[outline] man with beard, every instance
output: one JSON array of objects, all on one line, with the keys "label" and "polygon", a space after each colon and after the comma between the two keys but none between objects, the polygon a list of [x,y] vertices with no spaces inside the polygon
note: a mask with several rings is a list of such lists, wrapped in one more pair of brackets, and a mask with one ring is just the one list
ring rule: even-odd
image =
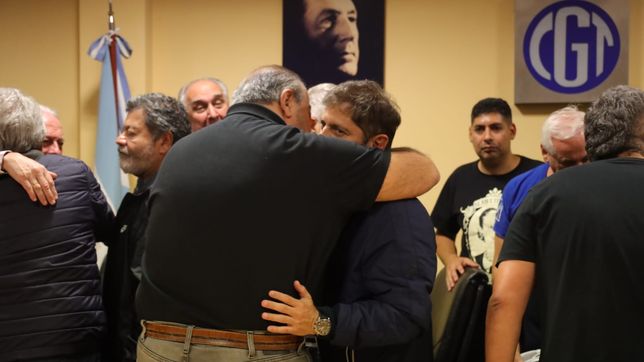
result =
[{"label": "man with beard", "polygon": [[119,151],[120,166],[123,171],[139,178],[134,193],[128,193],[124,198],[118,211],[113,236],[109,246],[105,273],[104,290],[104,297],[108,323],[108,341],[105,352],[106,361],[134,361],[136,357],[136,342],[141,329],[134,307],[134,296],[139,283],[141,259],[144,249],[143,238],[148,219],[147,202],[150,187],[165,156],[175,142],[190,133],[190,125],[185,111],[179,102],[173,98],[157,93],[151,93],[130,100],[127,105],[127,114],[122,131],[116,139]]},{"label": "man with beard", "polygon": [[[446,268],[446,283],[449,291],[453,288],[466,267],[482,267],[486,272],[491,273],[494,251],[494,221],[502,190],[506,183],[514,177],[540,164],[540,162],[513,154],[511,150],[511,142],[516,134],[516,127],[512,120],[511,110],[507,102],[499,98],[487,98],[478,102],[472,109],[469,138],[479,159],[459,167],[449,177],[440,194],[432,214],[432,219],[436,228],[437,253]],[[455,241],[458,230],[462,230],[461,245],[461,255],[457,255]]]}]

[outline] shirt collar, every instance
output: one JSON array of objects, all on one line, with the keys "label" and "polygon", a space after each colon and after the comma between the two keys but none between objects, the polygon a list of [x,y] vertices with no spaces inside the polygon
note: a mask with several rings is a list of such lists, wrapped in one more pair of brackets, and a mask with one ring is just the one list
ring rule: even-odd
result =
[{"label": "shirt collar", "polygon": [[278,115],[269,109],[263,106],[258,104],[248,103],[237,103],[230,107],[228,111],[227,116],[235,114],[246,114],[255,116],[260,118],[269,120],[277,124],[286,125],[283,119]]},{"label": "shirt collar", "polygon": [[150,189],[151,186],[154,182],[156,178],[156,174],[155,174],[146,179],[138,178],[136,187],[134,191],[134,194],[140,194],[145,192]]}]

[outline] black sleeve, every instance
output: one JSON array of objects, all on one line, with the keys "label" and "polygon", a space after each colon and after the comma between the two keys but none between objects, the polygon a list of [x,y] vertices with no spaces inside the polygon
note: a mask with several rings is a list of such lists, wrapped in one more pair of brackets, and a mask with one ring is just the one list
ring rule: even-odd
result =
[{"label": "black sleeve", "polygon": [[366,210],[373,204],[382,186],[389,164],[391,155],[389,150],[384,151],[377,149],[369,148],[350,142],[329,137],[322,137],[310,134],[304,134],[304,148],[307,161],[314,165],[316,175],[311,186],[318,190],[326,198],[338,200],[349,210]]},{"label": "black sleeve", "polygon": [[537,211],[535,208],[535,193],[530,191],[517,211],[511,223],[505,238],[502,249],[501,249],[497,266],[502,262],[506,260],[519,260],[533,262],[536,260],[537,219],[536,215]]},{"label": "black sleeve", "polygon": [[454,241],[459,230],[458,219],[458,214],[455,213],[454,202],[455,204],[454,196],[455,192],[454,179],[454,174],[452,174],[446,182],[439,196],[431,215],[432,221],[439,235],[443,235],[453,240]]}]

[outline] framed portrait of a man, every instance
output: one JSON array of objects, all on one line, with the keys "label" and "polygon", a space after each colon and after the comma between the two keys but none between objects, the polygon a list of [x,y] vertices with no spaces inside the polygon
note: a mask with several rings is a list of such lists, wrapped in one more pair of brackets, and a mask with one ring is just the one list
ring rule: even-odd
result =
[{"label": "framed portrait of a man", "polygon": [[299,74],[308,87],[324,82],[337,83],[352,79],[370,79],[383,85],[384,77],[384,0],[283,0],[283,65]]}]

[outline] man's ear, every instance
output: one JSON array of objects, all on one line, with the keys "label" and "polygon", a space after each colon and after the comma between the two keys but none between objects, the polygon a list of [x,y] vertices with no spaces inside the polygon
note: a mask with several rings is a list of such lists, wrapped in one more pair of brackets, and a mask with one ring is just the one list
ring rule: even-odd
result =
[{"label": "man's ear", "polygon": [[511,139],[512,139],[513,141],[516,136],[517,130],[516,125],[512,122],[510,126],[510,131],[512,135]]},{"label": "man's ear", "polygon": [[549,162],[549,154],[541,144],[540,146],[541,152],[544,162]]},{"label": "man's ear", "polygon": [[168,131],[161,136],[156,141],[158,148],[160,154],[164,155],[168,153],[173,144],[173,137],[172,133]]},{"label": "man's ear", "polygon": [[371,137],[367,143],[367,146],[380,149],[383,150],[386,148],[389,143],[389,139],[387,135],[385,134],[378,134],[372,137]]},{"label": "man's ear", "polygon": [[284,89],[280,95],[279,103],[280,109],[284,118],[289,118],[293,117],[296,109],[297,103],[293,89]]}]

